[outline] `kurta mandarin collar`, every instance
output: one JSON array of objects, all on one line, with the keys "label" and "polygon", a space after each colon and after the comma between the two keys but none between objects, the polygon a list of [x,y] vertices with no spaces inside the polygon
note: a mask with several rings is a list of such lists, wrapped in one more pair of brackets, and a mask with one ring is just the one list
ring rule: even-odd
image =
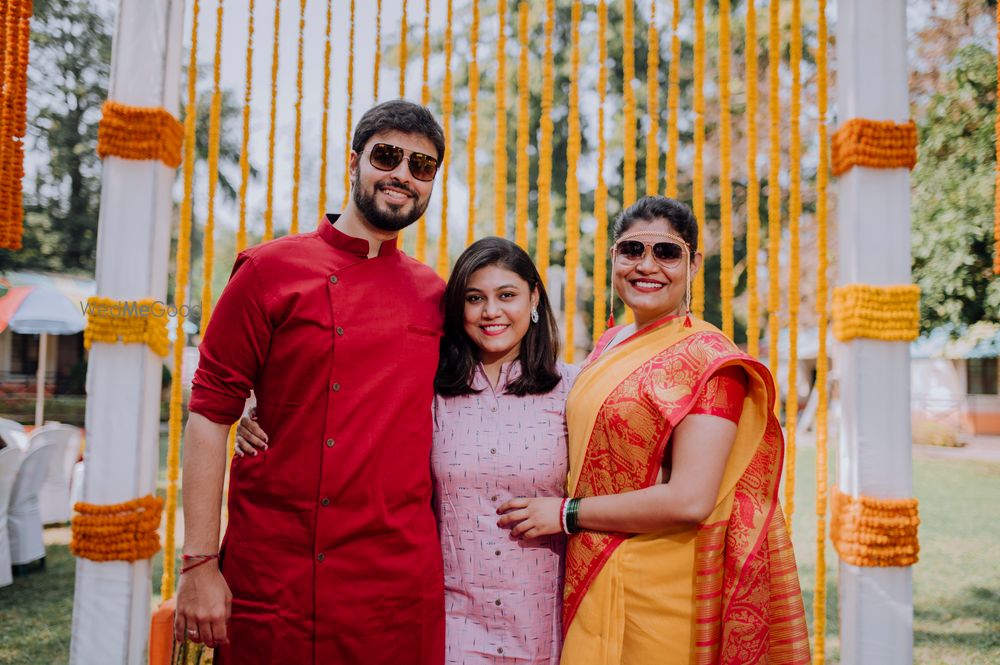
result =
[{"label": "kurta mandarin collar", "polygon": [[[339,218],[341,214],[329,213],[325,216],[326,223],[321,222],[318,230],[321,237],[332,246],[336,248],[363,258],[367,258],[369,253],[369,240],[348,235],[336,228],[334,224]],[[378,253],[379,257],[390,255],[395,252],[397,244],[397,237],[382,242]]]},{"label": "kurta mandarin collar", "polygon": [[487,376],[485,368],[481,362],[477,364],[471,387],[478,392],[487,389],[491,389],[498,393],[505,393],[508,385],[521,376],[521,365],[519,359],[515,359],[502,364],[496,387],[492,386]]}]

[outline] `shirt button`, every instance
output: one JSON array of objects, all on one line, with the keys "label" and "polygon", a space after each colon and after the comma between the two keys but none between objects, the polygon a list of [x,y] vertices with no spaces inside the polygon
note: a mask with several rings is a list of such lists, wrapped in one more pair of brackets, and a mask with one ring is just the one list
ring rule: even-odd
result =
[{"label": "shirt button", "polygon": [[491,501],[494,502],[495,502],[498,500],[498,496],[495,495],[491,497]]},{"label": "shirt button", "polygon": [[316,558],[318,560],[317,561],[321,562],[324,561],[325,557],[325,554],[321,553],[319,553]]},{"label": "shirt button", "polygon": [[490,450],[491,454],[496,454],[497,452],[498,451],[494,448],[493,448]]},{"label": "shirt button", "polygon": [[326,445],[329,449],[333,447],[335,442],[333,438],[328,438],[326,441]]},{"label": "shirt button", "polygon": [[325,496],[321,501],[321,505],[323,506],[327,506],[331,503],[330,502],[329,498],[325,498]]},{"label": "shirt button", "polygon": [[503,649],[502,647],[498,647],[497,651],[499,655],[500,654],[503,654]]},{"label": "shirt button", "polygon": [[332,390],[335,392],[339,392],[341,387],[342,386],[338,383],[334,383],[332,386]]},{"label": "shirt button", "polygon": [[336,331],[337,335],[342,336],[344,333],[344,328],[339,326],[336,329]]},{"label": "shirt button", "polygon": [[338,282],[338,277],[335,275],[331,275],[329,279],[329,281],[333,284],[337,284]]},{"label": "shirt button", "polygon": [[501,554],[501,549],[500,551],[499,549],[495,551],[495,555],[498,556],[502,555]]},{"label": "shirt button", "polygon": [[501,600],[497,599],[495,602],[496,607],[501,605]]},{"label": "shirt button", "polygon": [[496,406],[492,406],[491,409],[492,412],[496,412],[497,411],[497,407]]}]

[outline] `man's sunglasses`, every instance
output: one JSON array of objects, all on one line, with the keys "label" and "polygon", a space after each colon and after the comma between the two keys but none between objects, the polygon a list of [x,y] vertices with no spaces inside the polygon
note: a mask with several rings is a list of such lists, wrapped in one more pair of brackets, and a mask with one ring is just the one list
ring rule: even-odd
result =
[{"label": "man's sunglasses", "polygon": [[644,258],[647,248],[651,249],[653,257],[657,262],[666,267],[674,267],[682,260],[685,254],[685,248],[676,242],[664,241],[653,243],[646,243],[636,240],[622,240],[615,245],[615,255],[625,261],[630,262],[639,262]]},{"label": "man's sunglasses", "polygon": [[411,175],[416,179],[422,181],[432,181],[438,169],[438,159],[434,157],[418,152],[411,152],[407,157],[403,148],[385,143],[376,143],[369,149],[369,160],[372,166],[381,171],[392,171],[406,158]]}]

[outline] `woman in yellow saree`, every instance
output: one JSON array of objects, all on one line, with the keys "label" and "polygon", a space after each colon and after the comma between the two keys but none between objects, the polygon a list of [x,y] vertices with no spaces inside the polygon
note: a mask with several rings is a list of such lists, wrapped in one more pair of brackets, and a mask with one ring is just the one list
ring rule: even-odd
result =
[{"label": "woman in yellow saree", "polygon": [[684,204],[662,197],[645,197],[617,218],[612,256],[614,289],[634,314],[635,325],[609,328],[584,366],[568,399],[569,471],[568,498],[515,498],[499,508],[500,524],[511,528],[513,537],[532,538],[562,530],[572,535],[567,548],[563,617],[563,665],[649,665],[655,663],[736,664],[805,664],[811,659],[795,560],[777,497],[783,452],[782,432],[773,412],[774,386],[769,371],[711,325],[689,315],[691,276],[701,265],[695,217]]}]

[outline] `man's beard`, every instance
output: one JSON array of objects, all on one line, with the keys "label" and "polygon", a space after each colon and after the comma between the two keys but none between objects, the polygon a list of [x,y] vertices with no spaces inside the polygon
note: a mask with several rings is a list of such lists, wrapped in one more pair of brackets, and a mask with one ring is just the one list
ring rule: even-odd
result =
[{"label": "man's beard", "polygon": [[[359,177],[355,177],[352,187],[354,203],[361,213],[370,224],[379,230],[391,232],[399,231],[410,225],[419,219],[425,211],[429,201],[429,197],[421,202],[417,193],[405,185],[397,181],[390,181],[377,185],[373,185],[369,191],[363,191],[358,182]],[[375,201],[376,192],[380,186],[390,186],[409,193],[413,198],[413,206],[408,212],[404,211],[405,202],[399,206],[389,206],[388,210],[381,208]]]}]

